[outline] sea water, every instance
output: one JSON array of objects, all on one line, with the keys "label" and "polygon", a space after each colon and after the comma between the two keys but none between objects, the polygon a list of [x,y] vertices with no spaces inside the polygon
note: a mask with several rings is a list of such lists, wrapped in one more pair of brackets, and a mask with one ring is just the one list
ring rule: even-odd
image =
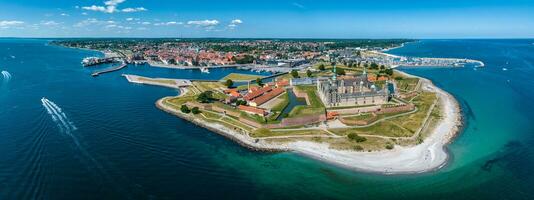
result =
[{"label": "sea water", "polygon": [[[176,70],[132,65],[120,71],[91,78],[92,72],[110,65],[84,69],[80,64],[81,58],[102,55],[98,52],[65,48],[51,45],[45,40],[19,39],[0,39],[0,71],[10,72],[10,82],[0,82],[0,168],[0,199],[85,199],[89,198],[142,199],[339,199],[506,199],[533,199],[534,193],[530,188],[534,183],[534,154],[533,101],[534,51],[533,40],[423,40],[389,52],[393,54],[412,56],[469,58],[484,61],[486,68],[402,68],[403,71],[427,78],[456,97],[461,106],[464,117],[464,129],[447,149],[451,156],[447,166],[436,171],[412,175],[386,175],[357,172],[340,168],[292,153],[266,153],[252,152],[218,135],[161,111],[153,105],[160,97],[176,95],[179,90],[129,83],[120,75],[124,73],[155,77],[201,79],[219,79],[232,72],[254,73],[235,69],[212,69],[210,75],[194,70]],[[65,117],[67,124],[58,125],[59,117]],[[46,108],[57,111],[59,115],[51,114]],[[69,135],[61,128],[70,130]]]}]

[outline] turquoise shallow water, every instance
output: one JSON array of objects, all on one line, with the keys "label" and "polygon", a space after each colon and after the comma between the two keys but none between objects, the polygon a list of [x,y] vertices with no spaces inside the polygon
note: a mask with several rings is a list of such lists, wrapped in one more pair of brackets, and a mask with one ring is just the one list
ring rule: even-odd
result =
[{"label": "turquoise shallow water", "polygon": [[[529,187],[534,184],[534,148],[533,108],[534,40],[424,40],[390,52],[399,55],[449,57],[462,57],[483,60],[486,64],[485,69],[461,68],[401,69],[410,73],[426,77],[456,97],[460,102],[465,118],[464,130],[449,147],[451,160],[447,166],[437,171],[423,174],[389,176],[348,171],[291,153],[274,154],[251,152],[226,139],[155,109],[154,102],[160,97],[178,94],[175,90],[127,83],[119,74],[127,73],[151,76],[202,79],[217,79],[237,70],[233,69],[212,70],[210,74],[203,74],[197,71],[150,68],[146,66],[130,66],[123,71],[107,74],[94,78],[89,75],[94,70],[80,67],[80,58],[99,54],[95,52],[48,46],[46,40],[27,40],[1,39],[0,44],[0,71],[8,71],[12,79],[0,81],[0,199],[93,199],[97,198],[164,199],[238,199],[363,199],[533,199],[534,193]],[[57,105],[76,129],[69,133],[62,131],[42,104],[41,97],[45,97]]]}]

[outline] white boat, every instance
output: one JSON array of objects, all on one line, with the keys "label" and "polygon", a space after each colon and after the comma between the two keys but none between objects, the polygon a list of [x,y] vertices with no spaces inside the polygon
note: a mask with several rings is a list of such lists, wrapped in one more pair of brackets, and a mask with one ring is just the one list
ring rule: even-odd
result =
[{"label": "white boat", "polygon": [[503,71],[507,71],[508,69],[503,67],[502,69]]},{"label": "white boat", "polygon": [[96,64],[98,62],[99,58],[95,57],[87,57],[83,59],[81,63],[84,66],[88,66]]},{"label": "white boat", "polygon": [[208,68],[207,67],[203,67],[199,69],[202,71],[200,72],[205,73],[210,73]]}]

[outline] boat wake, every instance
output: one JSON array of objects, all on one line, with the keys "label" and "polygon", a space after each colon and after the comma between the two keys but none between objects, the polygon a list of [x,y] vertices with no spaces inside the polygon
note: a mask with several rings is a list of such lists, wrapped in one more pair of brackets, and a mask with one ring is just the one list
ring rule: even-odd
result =
[{"label": "boat wake", "polygon": [[8,81],[11,79],[12,75],[7,71],[2,71],[1,73],[3,77],[3,80],[7,82]]},{"label": "boat wake", "polygon": [[48,113],[57,124],[60,130],[65,133],[71,135],[71,132],[76,130],[77,129],[75,125],[70,121],[66,115],[59,106],[58,106],[53,102],[43,97],[41,100],[42,104],[47,111]]},{"label": "boat wake", "polygon": [[[57,124],[61,132],[62,132],[69,136],[73,141],[75,146],[79,151],[84,159],[81,161],[86,162],[88,170],[95,175],[100,177],[103,180],[107,180],[111,185],[115,186],[116,184],[115,180],[113,180],[102,164],[98,160],[94,158],[92,154],[88,151],[84,147],[80,142],[77,135],[71,133],[78,128],[70,121],[66,115],[58,105],[44,97],[41,100],[43,106],[56,124]],[[117,188],[123,190],[121,186]]]}]

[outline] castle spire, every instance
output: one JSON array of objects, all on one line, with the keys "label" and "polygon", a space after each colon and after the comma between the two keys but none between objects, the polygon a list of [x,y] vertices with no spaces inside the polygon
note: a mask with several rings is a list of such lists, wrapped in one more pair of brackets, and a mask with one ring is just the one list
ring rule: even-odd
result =
[{"label": "castle spire", "polygon": [[335,81],[336,81],[337,72],[336,71],[336,63],[332,63],[334,64],[334,76],[332,76],[332,80]]}]

